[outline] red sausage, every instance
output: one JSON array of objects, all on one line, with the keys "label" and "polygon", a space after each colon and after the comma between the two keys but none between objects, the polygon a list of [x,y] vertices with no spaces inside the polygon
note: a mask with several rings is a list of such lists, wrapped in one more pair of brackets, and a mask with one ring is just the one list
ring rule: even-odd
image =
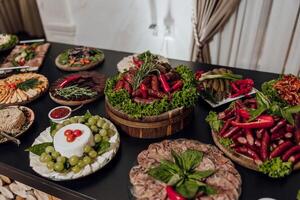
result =
[{"label": "red sausage", "polygon": [[286,141],[284,142],[278,146],[271,152],[270,157],[271,159],[281,155],[288,149],[294,145],[289,141]]},{"label": "red sausage", "polygon": [[268,158],[269,150],[270,141],[270,137],[267,131],[264,131],[262,136],[261,147],[261,152],[260,152],[262,160],[264,161]]},{"label": "red sausage", "polygon": [[270,129],[270,132],[273,133],[277,132],[282,128],[286,126],[286,120],[283,119],[279,121],[275,126]]},{"label": "red sausage", "polygon": [[245,129],[246,138],[248,143],[248,144],[252,146],[254,143],[254,139],[252,131],[249,129]]},{"label": "red sausage", "polygon": [[248,157],[252,158],[255,162],[255,163],[259,164],[263,163],[262,162],[260,158],[256,152],[247,147],[243,146],[238,146],[240,147],[236,147],[235,150],[237,152]]},{"label": "red sausage", "polygon": [[300,153],[295,155],[294,155],[289,158],[289,162],[290,161],[295,164],[296,163],[300,160]]},{"label": "red sausage", "polygon": [[283,162],[284,161],[288,161],[289,158],[294,154],[300,152],[300,145],[296,145],[298,146],[295,146],[291,148],[287,151],[286,152],[282,157]]},{"label": "red sausage", "polygon": [[124,81],[123,80],[119,80],[116,84],[114,90],[117,91],[123,88],[124,86]]},{"label": "red sausage", "polygon": [[226,130],[227,132],[227,130],[231,124],[231,121],[235,118],[231,118],[227,120],[221,130],[219,134],[222,136],[225,132]]},{"label": "red sausage", "polygon": [[240,128],[238,127],[233,127],[226,132],[224,134],[222,137],[229,138],[227,137],[232,137],[234,134],[238,132]]},{"label": "red sausage", "polygon": [[124,90],[125,88],[130,95],[132,92],[132,88],[130,84],[126,81],[124,81]]},{"label": "red sausage", "polygon": [[151,79],[151,86],[152,90],[156,91],[160,90],[158,88],[158,80],[157,76],[153,75]]}]

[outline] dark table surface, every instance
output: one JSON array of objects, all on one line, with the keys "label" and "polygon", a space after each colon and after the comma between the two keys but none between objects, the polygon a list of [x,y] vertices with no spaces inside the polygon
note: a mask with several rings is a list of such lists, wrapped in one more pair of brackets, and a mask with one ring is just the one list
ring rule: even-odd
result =
[{"label": "dark table surface", "polygon": [[[178,133],[170,137],[158,139],[138,139],[132,138],[120,131],[121,139],[121,146],[116,156],[107,166],[95,173],[86,177],[76,180],[59,182],[49,181],[36,174],[29,166],[29,155],[24,150],[32,144],[34,140],[43,130],[49,126],[48,111],[58,105],[50,99],[48,94],[46,94],[28,105],[26,105],[34,110],[36,117],[35,121],[32,127],[20,138],[22,143],[19,147],[11,143],[0,144],[0,173],[12,176],[15,178],[44,191],[65,199],[69,199],[77,197],[84,199],[90,198],[101,199],[112,199],[117,200],[129,198],[128,184],[129,185],[128,173],[134,163],[139,152],[147,148],[149,144],[167,139],[184,138],[195,139],[205,143],[214,144],[210,133],[210,129],[205,121],[205,117],[212,108],[202,100],[200,99],[195,109],[193,120],[190,126]],[[295,199],[298,189],[300,189],[300,172],[294,172],[289,176],[283,179],[275,180],[267,177],[261,174],[237,165],[236,166],[242,177],[242,193],[240,199],[254,200],[264,197],[271,197],[277,199]],[[51,83],[67,73],[59,70],[55,66],[54,60],[59,53],[71,45],[52,43],[44,63],[39,72],[45,75]],[[104,63],[96,68],[96,70],[109,76],[114,75],[117,71],[116,65],[127,53],[108,50],[104,50],[105,55],[105,59]],[[257,89],[265,81],[279,76],[275,74],[232,68],[232,70],[237,73],[254,79]],[[85,106],[73,115],[82,115],[88,109],[94,114],[99,114],[103,116],[107,116],[104,109],[104,98],[101,99],[91,104]],[[172,67],[181,64],[185,64],[195,69],[200,69],[207,70],[219,66],[195,63],[175,60],[171,60]],[[215,110],[218,111],[223,110],[227,106],[223,106]],[[79,193],[86,195],[82,197]]]}]

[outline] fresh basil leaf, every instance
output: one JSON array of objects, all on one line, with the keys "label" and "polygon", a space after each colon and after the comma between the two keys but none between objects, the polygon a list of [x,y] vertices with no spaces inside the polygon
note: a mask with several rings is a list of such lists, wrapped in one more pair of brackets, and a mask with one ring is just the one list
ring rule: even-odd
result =
[{"label": "fresh basil leaf", "polygon": [[202,180],[200,179],[206,178],[212,175],[215,171],[213,170],[206,170],[204,171],[196,171],[193,173],[189,175],[188,174],[188,178],[198,180]]},{"label": "fresh basil leaf", "polygon": [[208,115],[205,120],[207,121],[205,122],[208,122],[211,128],[214,132],[219,132],[221,129],[223,125],[223,121],[218,119],[218,114],[216,112],[210,111]]},{"label": "fresh basil leaf", "polygon": [[111,144],[107,141],[102,141],[98,143],[96,143],[95,148],[98,153],[98,155],[100,155],[104,153],[109,149],[110,145]]},{"label": "fresh basil leaf", "polygon": [[173,162],[168,160],[162,160],[161,163],[162,165],[166,165],[171,170],[175,173],[177,173],[181,175],[182,173],[180,167]]},{"label": "fresh basil leaf", "polygon": [[172,177],[178,175],[166,165],[161,164],[158,166],[153,168],[148,171],[148,175],[156,179],[165,183],[169,183],[171,179],[173,181],[174,181],[174,177]]},{"label": "fresh basil leaf", "polygon": [[179,186],[178,186],[175,188],[177,192],[183,196],[184,197],[190,199],[194,197],[198,193],[199,187],[198,183],[194,182],[195,181],[185,180],[187,181],[183,181],[185,182]]},{"label": "fresh basil leaf", "polygon": [[213,195],[217,193],[217,190],[214,188],[210,186],[206,185],[205,187],[200,187],[199,190],[202,190],[205,194],[209,195]]},{"label": "fresh basil leaf", "polygon": [[26,149],[25,151],[28,151],[35,154],[39,156],[44,152],[45,152],[45,149],[49,146],[53,146],[53,143],[51,142],[44,142],[46,143],[42,143],[34,145]]},{"label": "fresh basil leaf", "polygon": [[188,149],[180,155],[183,162],[183,166],[186,171],[190,171],[193,170],[199,165],[203,158],[203,152],[202,152],[195,150]]},{"label": "fresh basil leaf", "polygon": [[175,163],[180,169],[184,169],[184,167],[183,160],[182,160],[180,155],[178,154],[173,150],[171,150],[171,154],[174,159]]}]

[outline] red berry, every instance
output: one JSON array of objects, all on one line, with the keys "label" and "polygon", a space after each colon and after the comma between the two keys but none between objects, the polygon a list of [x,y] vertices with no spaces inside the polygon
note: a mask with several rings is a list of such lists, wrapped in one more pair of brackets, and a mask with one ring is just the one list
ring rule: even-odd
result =
[{"label": "red berry", "polygon": [[64,135],[67,136],[74,134],[73,133],[73,131],[69,129],[67,129],[66,131],[65,129]]},{"label": "red berry", "polygon": [[68,135],[66,139],[67,139],[67,142],[73,142],[76,138],[77,137],[73,134],[69,135]]},{"label": "red berry", "polygon": [[74,130],[73,134],[77,137],[81,136],[82,135],[82,131],[77,129],[75,130]]}]

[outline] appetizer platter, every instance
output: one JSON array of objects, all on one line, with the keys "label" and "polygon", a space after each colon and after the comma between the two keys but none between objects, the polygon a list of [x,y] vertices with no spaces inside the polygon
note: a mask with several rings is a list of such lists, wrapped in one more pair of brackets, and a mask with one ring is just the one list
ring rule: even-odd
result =
[{"label": "appetizer platter", "polygon": [[5,51],[13,48],[18,42],[19,41],[17,36],[16,35],[6,34],[0,34],[0,52],[3,51]]},{"label": "appetizer platter", "polygon": [[9,106],[0,109],[0,143],[2,143],[6,142],[10,139],[1,134],[2,133],[11,137],[16,138],[18,137],[27,131],[31,126],[33,122],[35,117],[34,113],[30,108],[23,106]]},{"label": "appetizer platter", "polygon": [[81,73],[71,74],[66,76],[59,79],[52,84],[49,90],[49,93],[52,100],[59,104],[64,105],[72,106],[85,104],[90,103],[96,100],[104,94],[105,83],[106,79],[105,75],[95,72],[79,72]]},{"label": "appetizer platter", "polygon": [[204,144],[198,141],[183,139],[165,140],[159,143],[155,143],[150,145],[147,150],[142,151],[137,158],[137,165],[132,168],[129,174],[131,186],[130,191],[134,199],[156,199],[165,200],[170,199],[174,200],[195,199],[203,200],[206,199],[224,199],[237,200],[241,193],[241,186],[242,182],[241,177],[231,161],[224,156],[222,152],[212,145]]},{"label": "appetizer platter", "polygon": [[60,54],[59,54],[55,60],[55,63],[58,68],[65,71],[80,71],[94,68],[96,66],[104,61],[104,54],[100,49],[89,47],[76,47],[74,48],[65,50]]},{"label": "appetizer platter", "polygon": [[23,105],[30,102],[34,100],[43,94],[48,88],[48,79],[44,76],[40,74],[29,72],[27,73],[15,74],[3,79],[0,79],[0,105]]},{"label": "appetizer platter", "polygon": [[243,166],[263,173],[273,178],[278,178],[286,176],[293,170],[300,169],[300,115],[300,106],[279,107],[276,102],[272,101],[260,92],[258,92],[255,98],[250,98],[243,100],[239,100],[233,103],[224,111],[217,114],[211,111],[205,120],[210,124],[212,130],[212,134],[215,144],[231,159]]},{"label": "appetizer platter", "polygon": [[[143,53],[141,54],[136,54],[125,57],[120,61],[118,62],[117,67],[118,71],[121,73],[128,71],[130,68],[134,67],[138,67],[142,64],[142,60],[139,59],[139,58]],[[169,63],[168,59],[160,55],[154,55],[157,62],[164,63]]]},{"label": "appetizer platter", "polygon": [[5,59],[4,63],[0,66],[0,73],[3,74],[9,73],[13,71],[37,71],[42,64],[46,54],[50,45],[49,43],[32,43],[34,44],[29,44],[17,45],[12,51],[9,56]]},{"label": "appetizer platter", "polygon": [[241,75],[234,74],[231,70],[223,68],[217,68],[206,72],[202,71],[198,71],[194,74],[198,84],[198,89],[201,97],[208,103],[213,107],[217,107],[219,106],[238,99],[243,97],[246,95],[250,95],[256,92],[255,88],[253,88],[254,84],[253,80],[248,78],[243,80]]},{"label": "appetizer platter", "polygon": [[107,80],[105,89],[106,101],[106,111],[112,121],[121,127],[121,129],[131,136],[141,138],[155,138],[170,135],[181,130],[188,124],[189,118],[198,97],[194,76],[192,71],[187,66],[180,66],[173,68],[167,63],[161,63],[156,60],[156,56],[147,51],[139,55],[139,59],[141,63],[139,66],[131,67],[127,72],[121,73]]},{"label": "appetizer platter", "polygon": [[26,150],[29,151],[30,165],[33,169],[36,172],[42,176],[56,181],[69,180],[75,179],[86,176],[95,172],[105,166],[114,157],[118,150],[120,143],[119,133],[114,125],[108,120],[97,115],[93,115],[88,112],[85,115],[72,117],[65,120],[61,123],[53,123],[36,138],[32,146]]},{"label": "appetizer platter", "polygon": [[290,105],[291,106],[300,105],[300,78],[290,74],[291,75],[282,75],[280,78],[263,83],[262,88],[262,92],[269,98],[273,101],[276,101],[278,105],[282,106],[286,106]]}]

